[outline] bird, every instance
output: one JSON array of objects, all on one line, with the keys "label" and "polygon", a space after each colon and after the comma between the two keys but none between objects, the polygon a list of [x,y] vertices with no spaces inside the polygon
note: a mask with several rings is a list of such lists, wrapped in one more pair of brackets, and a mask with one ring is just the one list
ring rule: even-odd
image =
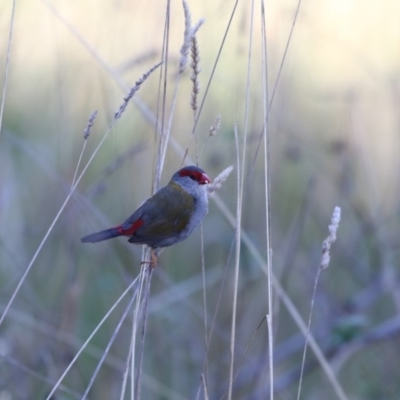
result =
[{"label": "bird", "polygon": [[166,186],[159,189],[154,195],[143,202],[135,212],[120,225],[81,237],[81,243],[94,243],[121,236],[129,237],[128,242],[135,244],[148,245],[151,249],[151,259],[150,263],[153,268],[157,265],[157,258],[162,248],[170,246],[186,239],[202,221],[208,212],[208,199],[206,187],[211,181],[203,169],[196,166],[186,166],[177,171]]}]

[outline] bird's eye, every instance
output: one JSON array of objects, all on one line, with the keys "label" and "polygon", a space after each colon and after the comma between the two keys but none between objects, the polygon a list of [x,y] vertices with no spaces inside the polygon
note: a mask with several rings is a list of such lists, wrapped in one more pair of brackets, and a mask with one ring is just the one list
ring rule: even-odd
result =
[{"label": "bird's eye", "polygon": [[191,179],[196,181],[197,179],[196,175],[192,173],[192,174],[189,175],[189,176]]}]

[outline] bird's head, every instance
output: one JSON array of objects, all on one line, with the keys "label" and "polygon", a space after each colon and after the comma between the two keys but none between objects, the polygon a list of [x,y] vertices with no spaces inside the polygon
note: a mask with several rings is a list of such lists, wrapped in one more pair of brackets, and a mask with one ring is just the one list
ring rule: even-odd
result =
[{"label": "bird's head", "polygon": [[211,182],[210,178],[207,175],[201,168],[194,166],[187,166],[177,171],[173,176],[170,182],[175,182],[181,185],[185,189],[190,192],[197,189],[201,186],[205,185]]}]

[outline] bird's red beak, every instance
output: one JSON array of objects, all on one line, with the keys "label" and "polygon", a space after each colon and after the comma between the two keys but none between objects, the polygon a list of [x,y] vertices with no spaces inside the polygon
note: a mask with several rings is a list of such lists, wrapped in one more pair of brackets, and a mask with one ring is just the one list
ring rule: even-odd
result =
[{"label": "bird's red beak", "polygon": [[211,183],[211,181],[209,177],[204,173],[203,172],[199,181],[199,184],[204,185],[202,184],[207,184]]}]

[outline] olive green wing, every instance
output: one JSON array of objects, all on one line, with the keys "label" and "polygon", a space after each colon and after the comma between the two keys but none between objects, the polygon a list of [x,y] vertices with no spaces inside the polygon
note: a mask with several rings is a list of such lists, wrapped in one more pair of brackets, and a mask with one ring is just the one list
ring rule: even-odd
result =
[{"label": "olive green wing", "polygon": [[126,220],[123,225],[124,229],[128,229],[131,226],[137,226],[129,241],[132,243],[147,244],[151,246],[157,246],[158,242],[172,237],[180,233],[188,224],[195,207],[195,202],[192,196],[183,190],[181,186],[171,181],[169,184],[161,189],[153,196],[144,202],[133,215]]}]

